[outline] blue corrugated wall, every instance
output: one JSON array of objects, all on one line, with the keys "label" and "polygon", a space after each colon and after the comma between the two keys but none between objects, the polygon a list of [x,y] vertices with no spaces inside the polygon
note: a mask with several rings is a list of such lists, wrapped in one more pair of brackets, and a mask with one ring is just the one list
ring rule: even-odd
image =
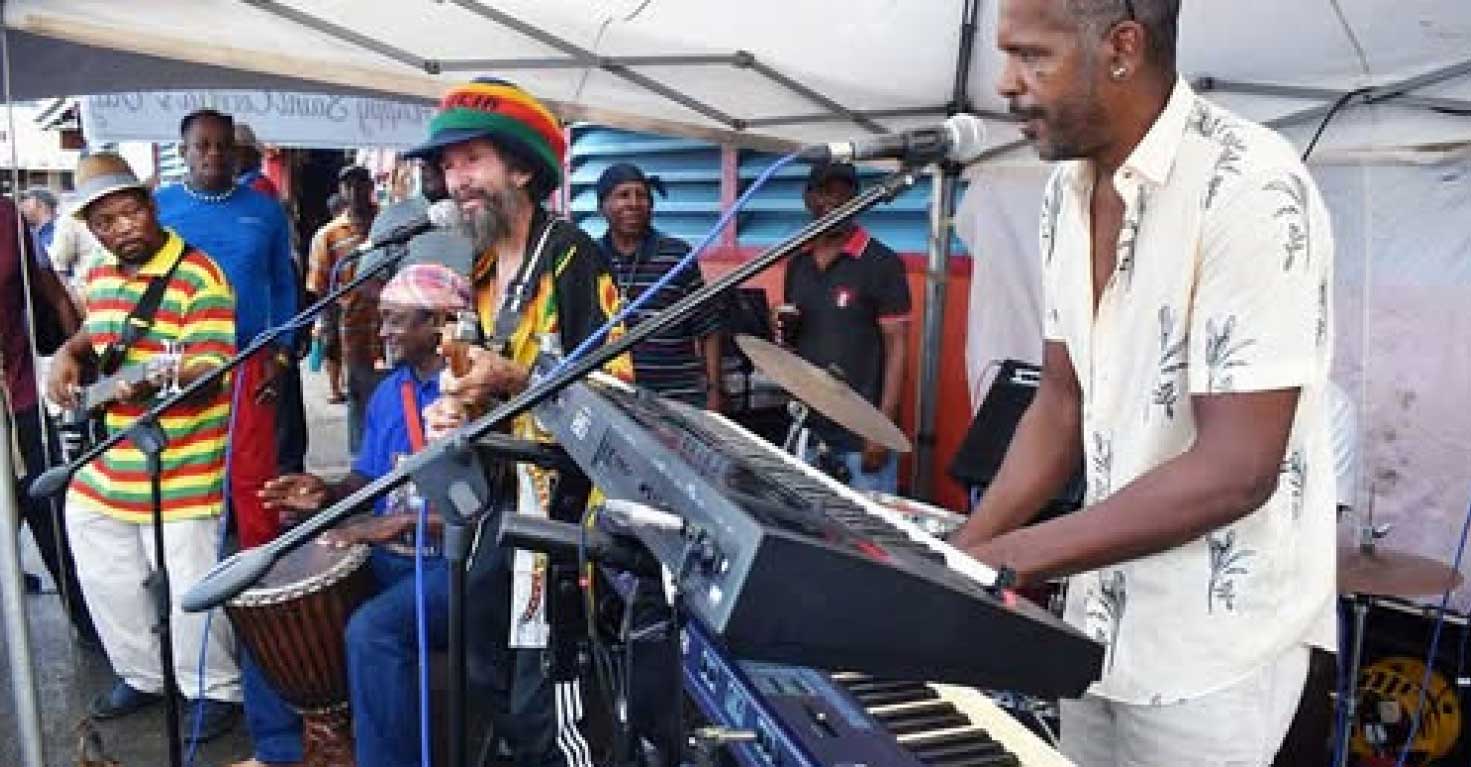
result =
[{"label": "blue corrugated wall", "polygon": [[[636,164],[647,173],[659,175],[668,187],[668,199],[655,199],[655,226],[694,244],[712,228],[720,215],[721,149],[717,144],[692,140],[662,137],[585,124],[573,126],[571,148],[571,213],[573,220],[595,236],[601,236],[607,226],[598,211],[594,184],[601,172],[611,164],[627,161]],[[741,247],[763,247],[775,244],[810,220],[801,196],[807,165],[786,167],[755,196],[737,219],[737,241]],[[927,247],[931,186],[925,178],[918,185],[888,204],[879,207],[862,217],[861,222],[878,238],[900,252],[923,253]],[[739,156],[739,194],[776,158],[772,155],[741,149]],[[865,179],[881,176],[879,170],[862,168]],[[952,242],[954,254],[964,253],[958,240]]]}]

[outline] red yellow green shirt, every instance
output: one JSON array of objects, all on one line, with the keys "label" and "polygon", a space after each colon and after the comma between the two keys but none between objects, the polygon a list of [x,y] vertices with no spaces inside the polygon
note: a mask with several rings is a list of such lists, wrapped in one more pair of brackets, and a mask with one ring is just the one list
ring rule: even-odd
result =
[{"label": "red yellow green shirt", "polygon": [[[233,293],[220,267],[205,253],[188,245],[170,229],[165,246],[130,274],[111,253],[86,273],[84,299],[87,316],[83,327],[98,355],[119,336],[123,323],[153,278],[165,274],[177,260],[178,264],[167,284],[150,330],[127,351],[123,365],[139,365],[165,350],[165,342],[179,343],[185,368],[203,363],[222,364],[235,352],[235,310]],[[229,388],[226,379],[206,401],[179,403],[159,419],[169,441],[163,454],[161,486],[165,521],[219,515],[223,506],[224,455],[228,440]],[[76,473],[71,490],[90,501],[100,512],[125,521],[144,523],[151,521],[151,494],[144,455],[127,439]],[[114,403],[106,409],[105,422],[110,433],[127,427],[150,406],[146,403]]]}]

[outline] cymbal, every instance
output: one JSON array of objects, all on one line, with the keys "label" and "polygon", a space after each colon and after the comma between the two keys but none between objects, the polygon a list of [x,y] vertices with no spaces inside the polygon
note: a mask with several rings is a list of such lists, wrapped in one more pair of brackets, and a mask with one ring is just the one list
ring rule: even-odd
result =
[{"label": "cymbal", "polygon": [[1406,598],[1439,594],[1462,583],[1463,576],[1448,565],[1432,559],[1392,549],[1376,548],[1366,552],[1357,546],[1340,546],[1338,553],[1338,589],[1339,593]]},{"label": "cymbal", "polygon": [[910,441],[902,431],[878,409],[846,384],[827,372],[816,367],[787,350],[759,338],[744,334],[736,336],[735,341],[757,369],[774,380],[792,395],[819,413],[862,438],[897,452],[906,453],[911,450]]}]

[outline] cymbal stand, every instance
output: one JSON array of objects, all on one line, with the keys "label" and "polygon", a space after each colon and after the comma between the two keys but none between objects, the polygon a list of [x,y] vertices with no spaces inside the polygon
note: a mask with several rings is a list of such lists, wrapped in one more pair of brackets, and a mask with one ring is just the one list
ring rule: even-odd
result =
[{"label": "cymbal stand", "polygon": [[782,447],[783,451],[801,459],[801,452],[805,446],[801,437],[807,420],[810,414],[810,408],[803,402],[794,398],[788,402],[787,408],[792,420]]},{"label": "cymbal stand", "polygon": [[[1335,753],[1336,757],[1334,767],[1346,767],[1350,743],[1358,712],[1358,678],[1361,670],[1363,646],[1366,633],[1366,619],[1371,597],[1365,594],[1349,594],[1351,625],[1349,643],[1349,664],[1346,679],[1340,680],[1338,705],[1342,710],[1341,720],[1343,724],[1336,733]],[[1373,494],[1371,485],[1366,511],[1357,531],[1359,549],[1366,554],[1372,554],[1378,541],[1389,533],[1391,525],[1387,523],[1377,527],[1373,523]]]}]

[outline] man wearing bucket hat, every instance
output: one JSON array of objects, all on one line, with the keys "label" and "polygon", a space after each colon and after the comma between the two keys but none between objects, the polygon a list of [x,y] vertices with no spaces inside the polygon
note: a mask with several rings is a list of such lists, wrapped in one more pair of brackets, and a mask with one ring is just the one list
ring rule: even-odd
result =
[{"label": "man wearing bucket hat", "polygon": [[[176,374],[182,387],[222,365],[235,352],[234,298],[222,270],[211,258],[160,224],[152,197],[121,156],[103,152],[83,158],[76,171],[77,213],[108,253],[88,270],[85,282],[85,323],[56,354],[47,395],[59,404],[72,407],[85,366],[141,365],[160,353],[166,343],[178,344],[183,355]],[[153,632],[154,602],[146,582],[152,570],[152,506],[142,452],[128,439],[77,471],[66,498],[67,518],[82,587],[118,681],[91,705],[94,719],[122,716],[159,701],[165,693],[157,637]],[[199,581],[215,563],[218,520],[223,508],[223,482],[229,401],[227,388],[215,385],[173,408],[159,421],[167,437],[160,480],[167,564],[174,585]],[[176,587],[171,594],[173,655],[180,692],[192,701],[186,723],[199,719],[198,741],[218,736],[232,726],[241,692],[229,622],[206,620],[206,614],[182,612],[177,600],[183,589]],[[125,428],[152,405],[159,388],[150,383],[118,386],[119,399],[106,407],[105,421],[110,432]],[[123,328],[152,284],[162,288],[153,320],[132,344],[123,341]],[[201,645],[208,642],[205,663],[199,666]]]},{"label": "man wearing bucket hat", "polygon": [[[612,268],[622,302],[635,300],[676,267],[691,248],[684,241],[663,234],[652,226],[653,194],[667,195],[661,178],[646,174],[635,164],[615,162],[600,175],[596,185],[599,208],[609,227],[599,243]],[[641,386],[691,405],[718,411],[721,407],[719,320],[713,303],[631,350],[636,376]],[[644,304],[634,322],[669,307],[704,285],[698,264],[677,272],[670,281]]]},{"label": "man wearing bucket hat", "polygon": [[[472,267],[476,309],[484,329],[501,350],[472,350],[473,368],[465,377],[445,376],[441,398],[424,413],[431,438],[464,423],[465,406],[480,408],[524,389],[543,337],[570,351],[600,328],[618,307],[618,292],[607,265],[591,238],[573,225],[548,213],[540,204],[560,183],[567,142],[556,118],[532,96],[511,83],[484,78],[450,90],[431,124],[429,141],[408,154],[438,163],[445,173],[447,188],[465,215],[465,227],[478,255]],[[582,707],[576,682],[551,684],[541,664],[547,637],[543,594],[544,557],[516,551],[513,567],[506,553],[496,559],[511,583],[509,602],[497,616],[509,624],[504,634],[515,649],[511,702],[517,765],[585,764],[589,751],[577,725]],[[549,497],[553,475],[536,467],[517,465],[518,512],[542,516],[547,513],[539,499]],[[513,426],[518,436],[547,440],[527,414]],[[624,354],[608,365],[609,373],[632,380],[631,360]],[[494,599],[503,592],[488,590],[472,598]]]}]

